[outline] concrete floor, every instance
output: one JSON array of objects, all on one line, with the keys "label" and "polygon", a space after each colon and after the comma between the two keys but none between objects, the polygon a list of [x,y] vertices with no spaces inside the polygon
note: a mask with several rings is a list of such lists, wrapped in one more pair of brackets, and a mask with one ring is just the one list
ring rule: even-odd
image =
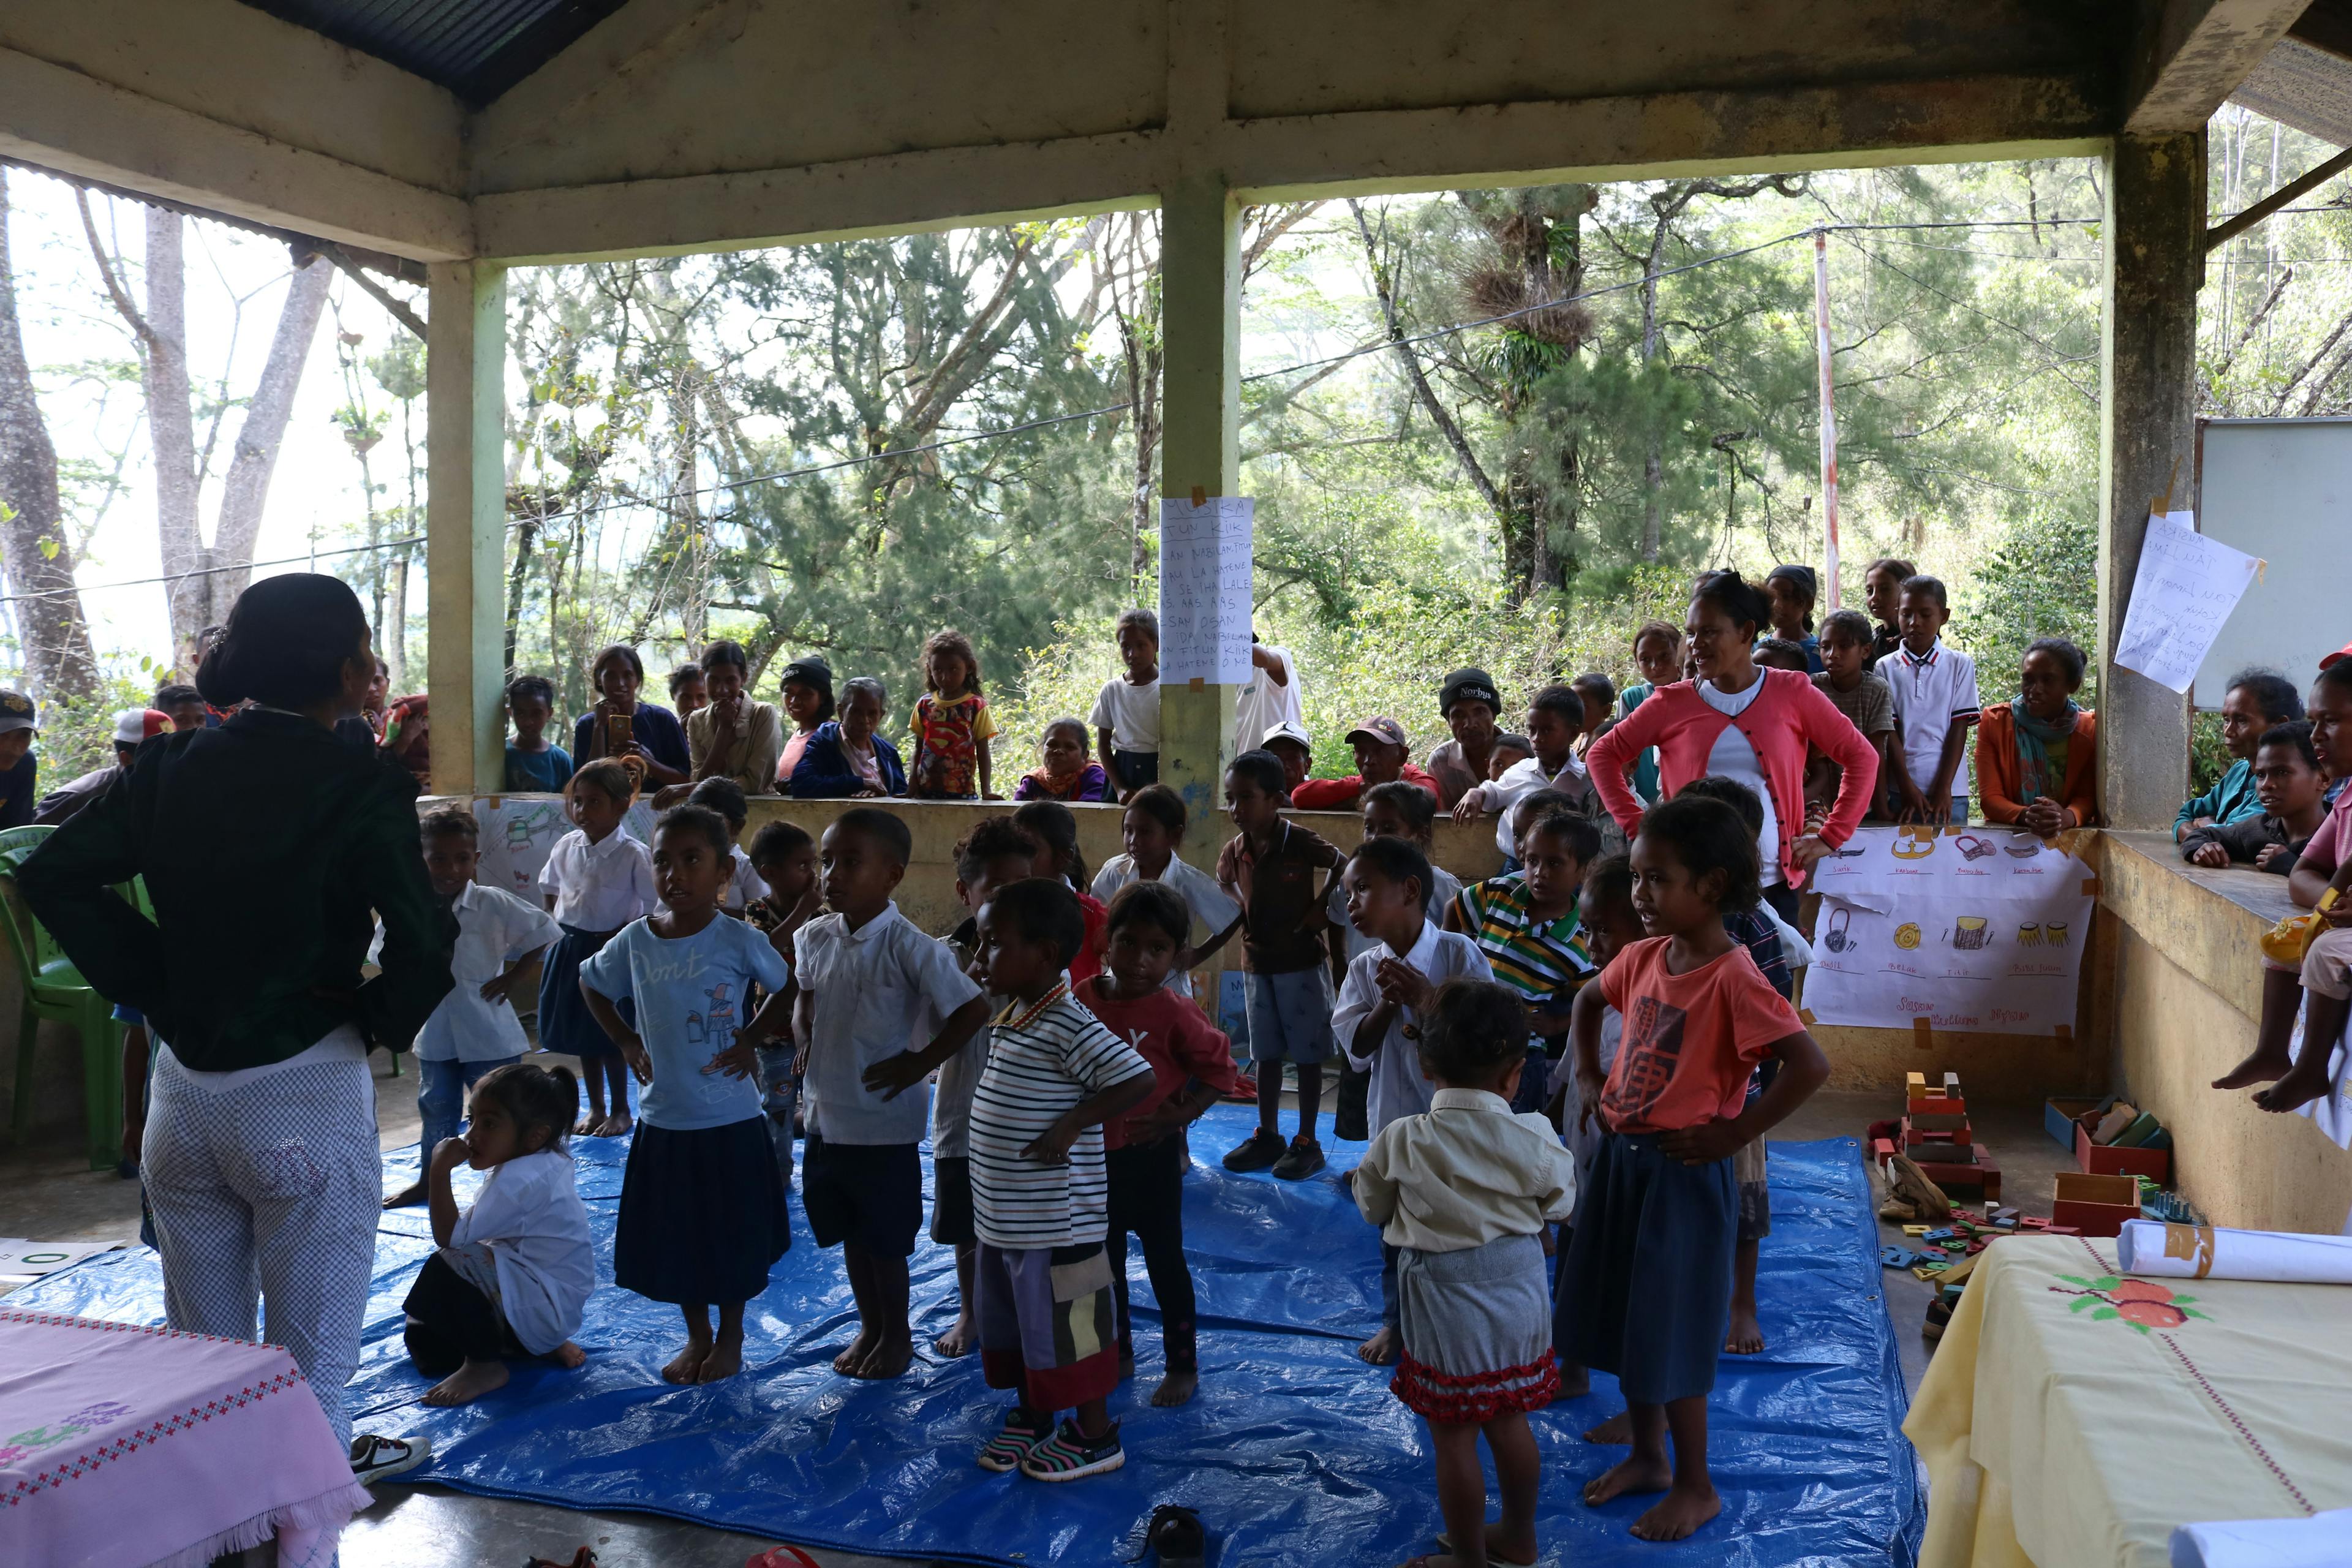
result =
[{"label": "concrete floor", "polygon": [[[568,1563],[582,1544],[593,1547],[603,1568],[738,1568],[773,1542],[645,1515],[583,1512],[532,1503],[469,1497],[428,1485],[407,1489],[394,1482],[379,1489],[377,1505],[354,1520],[345,1534],[341,1556],[345,1568],[452,1568],[485,1563],[517,1568],[533,1555]],[[140,1214],[136,1184],[85,1169],[78,1142],[60,1142],[0,1155],[0,1235],[37,1240],[104,1239],[135,1243]],[[2071,1157],[2042,1132],[2040,1109],[1971,1108],[1978,1139],[1991,1149],[2004,1176],[2003,1201],[2030,1213],[2048,1213],[2054,1173],[2072,1167]],[[1788,1141],[1862,1135],[1870,1122],[1899,1113],[1899,1096],[1861,1092],[1822,1092],[1775,1133]],[[1916,1390],[1932,1350],[1919,1333],[1934,1288],[1905,1272],[1886,1270],[1883,1277],[1907,1389]],[[379,1128],[385,1149],[406,1145],[418,1136],[413,1068],[398,1081],[389,1078],[387,1058],[377,1057]],[[918,1561],[811,1551],[807,1555],[823,1568],[885,1564],[928,1568]],[[1899,1226],[1880,1224],[1885,1244],[1904,1242]]]}]

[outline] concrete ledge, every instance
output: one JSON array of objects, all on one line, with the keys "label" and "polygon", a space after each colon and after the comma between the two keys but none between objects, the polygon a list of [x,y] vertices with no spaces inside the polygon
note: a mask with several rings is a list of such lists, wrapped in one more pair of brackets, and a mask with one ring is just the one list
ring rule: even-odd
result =
[{"label": "concrete ledge", "polygon": [[2251,870],[2212,870],[2187,864],[2168,832],[2103,832],[2094,837],[2088,857],[2101,876],[2100,904],[2143,941],[2252,1021],[2260,1018],[2262,974],[2256,940],[2277,921],[2297,911],[2287,893],[2285,879]]}]

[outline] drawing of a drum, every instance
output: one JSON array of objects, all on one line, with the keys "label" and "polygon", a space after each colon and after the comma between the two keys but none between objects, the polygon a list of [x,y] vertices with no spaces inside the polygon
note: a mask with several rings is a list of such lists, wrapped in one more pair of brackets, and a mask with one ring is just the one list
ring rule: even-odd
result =
[{"label": "drawing of a drum", "polygon": [[1980,950],[1987,946],[1989,940],[1988,921],[1984,917],[1958,917],[1952,939],[1952,945],[1957,950]]},{"label": "drawing of a drum", "polygon": [[2068,928],[2066,924],[2059,922],[2049,922],[2044,927],[2045,938],[2049,945],[2055,947],[2063,947],[2068,944]]},{"label": "drawing of a drum", "polygon": [[2016,940],[2020,946],[2042,945],[2043,939],[2042,926],[2037,922],[2025,922],[2019,927]]}]

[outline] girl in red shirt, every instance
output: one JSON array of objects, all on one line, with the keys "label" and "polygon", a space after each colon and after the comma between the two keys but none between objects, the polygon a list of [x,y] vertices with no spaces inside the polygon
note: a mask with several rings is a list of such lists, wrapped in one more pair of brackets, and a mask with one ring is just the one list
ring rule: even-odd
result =
[{"label": "girl in red shirt", "polygon": [[[1585,1488],[1589,1506],[1633,1491],[1666,1493],[1631,1526],[1637,1538],[1664,1541],[1686,1538],[1722,1510],[1706,1467],[1706,1401],[1728,1329],[1738,1197],[1731,1155],[1790,1114],[1827,1079],[1826,1058],[1722,921],[1725,910],[1752,908],[1761,896],[1756,837],[1730,805],[1693,795],[1651,808],[1632,847],[1633,902],[1648,937],[1627,947],[1577,997],[1570,1019],[1582,1119],[1599,1116],[1608,1133],[1593,1160],[1570,1246],[1562,1356],[1617,1374],[1628,1403],[1633,1452]],[[1616,1008],[1623,1019],[1621,1052],[1604,1078],[1599,1058],[1603,1005]],[[1744,1099],[1751,1067],[1769,1055],[1782,1068],[1752,1105]]]}]

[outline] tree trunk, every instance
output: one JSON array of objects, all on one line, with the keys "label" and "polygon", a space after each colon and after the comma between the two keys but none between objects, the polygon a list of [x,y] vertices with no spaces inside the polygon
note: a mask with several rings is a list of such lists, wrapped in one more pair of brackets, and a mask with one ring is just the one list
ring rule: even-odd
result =
[{"label": "tree trunk", "polygon": [[74,559],[64,528],[55,449],[39,408],[22,341],[8,243],[8,206],[5,168],[0,170],[0,553],[5,555],[6,584],[18,599],[15,608],[26,678],[35,696],[84,697],[97,689],[97,669],[88,626],[73,575]]},{"label": "tree trunk", "polygon": [[159,544],[167,589],[174,647],[193,674],[198,633],[217,620],[212,615],[208,560],[199,527],[195,445],[185,341],[183,220],[178,213],[143,207],[146,242],[144,266],[146,300],[142,382],[157,492]]},{"label": "tree trunk", "polygon": [[398,546],[391,567],[392,580],[389,608],[384,624],[377,628],[377,638],[388,669],[389,689],[396,694],[406,688],[405,633],[411,546]]},{"label": "tree trunk", "polygon": [[226,479],[209,564],[232,568],[208,575],[208,625],[225,621],[230,605],[250,581],[250,566],[271,479],[310,350],[335,269],[323,257],[312,257],[295,271],[265,366],[251,395]]},{"label": "tree trunk", "polygon": [[[1658,561],[1662,546],[1664,473],[1662,442],[1654,420],[1645,437],[1644,469],[1644,511],[1640,547],[1640,560],[1653,563]],[[1671,215],[1662,211],[1655,221],[1641,292],[1642,330],[1640,360],[1645,368],[1655,358],[1659,339],[1657,318],[1657,280]]]}]

